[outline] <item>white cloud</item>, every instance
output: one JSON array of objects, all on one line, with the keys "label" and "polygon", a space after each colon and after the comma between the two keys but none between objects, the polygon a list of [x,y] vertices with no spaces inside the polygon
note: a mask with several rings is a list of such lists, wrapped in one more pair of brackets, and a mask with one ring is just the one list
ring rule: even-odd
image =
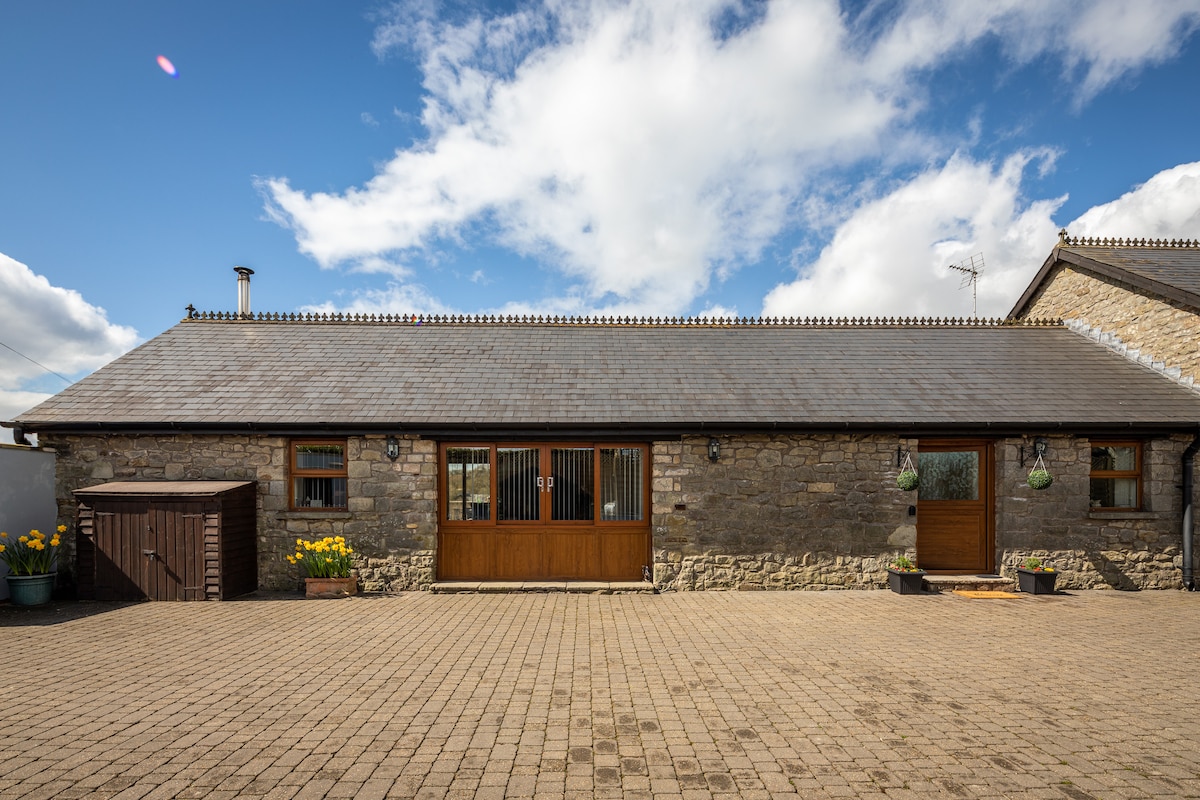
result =
[{"label": "white cloud", "polygon": [[365,290],[355,293],[348,301],[340,302],[331,300],[320,304],[303,306],[298,310],[303,313],[334,313],[376,315],[402,315],[413,314],[424,315],[457,313],[454,309],[443,304],[418,285],[392,282],[382,289]]},{"label": "white cloud", "polygon": [[[851,19],[834,0],[777,0],[766,5],[762,16],[733,31],[716,31],[714,20],[741,3],[721,0],[547,0],[504,16],[439,20],[434,3],[415,0],[394,6],[377,28],[373,47],[379,56],[407,47],[421,60],[426,94],[421,119],[429,138],[396,153],[367,184],[338,193],[305,191],[278,177],[260,183],[273,218],[294,230],[300,249],[324,267],[413,263],[410,256],[485,229],[496,242],[522,255],[537,257],[570,279],[566,296],[532,302],[536,306],[682,314],[712,283],[755,259],[810,203],[814,187],[839,168],[879,159],[887,165],[945,161],[944,146],[910,124],[926,100],[920,78],[989,37],[997,37],[1014,65],[1055,57],[1081,100],[1144,66],[1173,56],[1200,19],[1196,0],[1067,0],[1049,5],[1042,0],[912,0],[898,4],[869,4],[867,15]],[[987,179],[1014,194],[1022,167],[1005,166]],[[946,187],[968,164],[958,158],[938,171]],[[937,231],[945,221],[911,219],[922,230]],[[999,219],[971,222],[986,230]],[[992,284],[1009,281],[1004,268]]]},{"label": "white cloud", "polygon": [[25,265],[0,252],[0,340],[6,347],[0,347],[0,419],[9,419],[35,405],[48,396],[30,388],[31,382],[49,377],[54,390],[67,386],[54,372],[71,379],[95,369],[132,348],[138,341],[136,330],[108,322],[104,310],[86,302],[78,292],[51,285],[45,277],[36,274]]},{"label": "white cloud", "polygon": [[1022,175],[1032,162],[1045,162],[1051,153],[1017,153],[998,166],[955,155],[943,166],[929,170],[882,197],[863,204],[839,229],[815,261],[801,267],[798,280],[775,287],[764,299],[763,316],[832,317],[946,315],[946,309],[956,309],[955,316],[972,316],[972,288],[961,287],[965,274],[948,268],[982,252],[985,266],[977,285],[979,317],[1002,316],[1058,240],[1052,215],[1066,198],[1024,204],[1020,191]]},{"label": "white cloud", "polygon": [[1200,238],[1200,161],[1180,165],[1157,174],[1143,184],[1110,203],[1094,207],[1066,226],[1071,236],[1090,237],[1192,239]]}]

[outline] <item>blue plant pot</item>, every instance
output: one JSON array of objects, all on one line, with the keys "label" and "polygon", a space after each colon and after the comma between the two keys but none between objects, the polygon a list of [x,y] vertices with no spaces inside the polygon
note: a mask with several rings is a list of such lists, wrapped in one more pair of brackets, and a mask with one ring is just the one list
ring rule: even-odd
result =
[{"label": "blue plant pot", "polygon": [[55,574],[27,575],[6,575],[10,597],[10,601],[13,605],[26,606],[34,606],[48,603],[51,599],[55,581]]}]

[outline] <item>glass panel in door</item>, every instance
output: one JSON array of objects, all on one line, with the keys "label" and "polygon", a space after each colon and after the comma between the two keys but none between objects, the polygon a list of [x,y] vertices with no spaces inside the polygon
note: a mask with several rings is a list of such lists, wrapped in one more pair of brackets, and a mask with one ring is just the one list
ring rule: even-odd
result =
[{"label": "glass panel in door", "polygon": [[490,520],[491,494],[490,447],[455,447],[446,449],[446,495],[447,501],[446,520]]},{"label": "glass panel in door", "polygon": [[918,461],[919,484],[918,493],[919,500],[926,501],[952,500],[957,501],[973,501],[979,499],[980,455],[978,449],[965,451],[919,452]]},{"label": "glass panel in door", "polygon": [[607,521],[634,521],[643,519],[643,448],[600,448],[600,471],[601,519]]},{"label": "glass panel in door", "polygon": [[550,449],[550,467],[551,483],[548,488],[551,496],[551,519],[557,521],[590,521],[594,519],[594,447],[555,447]]},{"label": "glass panel in door", "polygon": [[497,452],[497,521],[535,521],[541,519],[540,502],[543,485],[540,461],[540,448],[518,447],[498,447]]}]

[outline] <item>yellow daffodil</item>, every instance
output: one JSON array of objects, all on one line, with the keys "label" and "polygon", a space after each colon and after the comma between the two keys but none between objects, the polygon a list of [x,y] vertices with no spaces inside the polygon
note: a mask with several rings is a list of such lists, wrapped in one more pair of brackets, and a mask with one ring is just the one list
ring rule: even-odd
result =
[{"label": "yellow daffodil", "polygon": [[60,524],[57,528],[58,533],[65,533],[67,530],[67,526],[65,525]]},{"label": "yellow daffodil", "polygon": [[301,566],[306,577],[314,578],[335,577],[348,577],[354,565],[351,556],[352,551],[346,546],[344,537],[327,536],[318,539],[306,540],[301,538],[296,540],[296,552],[294,556],[285,556],[289,563]]}]

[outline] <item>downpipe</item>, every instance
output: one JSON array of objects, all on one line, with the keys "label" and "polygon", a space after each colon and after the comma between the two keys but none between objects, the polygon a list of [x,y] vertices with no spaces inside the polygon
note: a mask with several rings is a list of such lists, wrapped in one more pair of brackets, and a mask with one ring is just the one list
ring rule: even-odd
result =
[{"label": "downpipe", "polygon": [[1183,509],[1181,529],[1182,541],[1182,568],[1183,586],[1186,591],[1196,591],[1196,586],[1193,567],[1193,523],[1194,491],[1194,466],[1195,456],[1200,447],[1200,433],[1197,433],[1190,445],[1184,451],[1182,457],[1182,481]]}]

